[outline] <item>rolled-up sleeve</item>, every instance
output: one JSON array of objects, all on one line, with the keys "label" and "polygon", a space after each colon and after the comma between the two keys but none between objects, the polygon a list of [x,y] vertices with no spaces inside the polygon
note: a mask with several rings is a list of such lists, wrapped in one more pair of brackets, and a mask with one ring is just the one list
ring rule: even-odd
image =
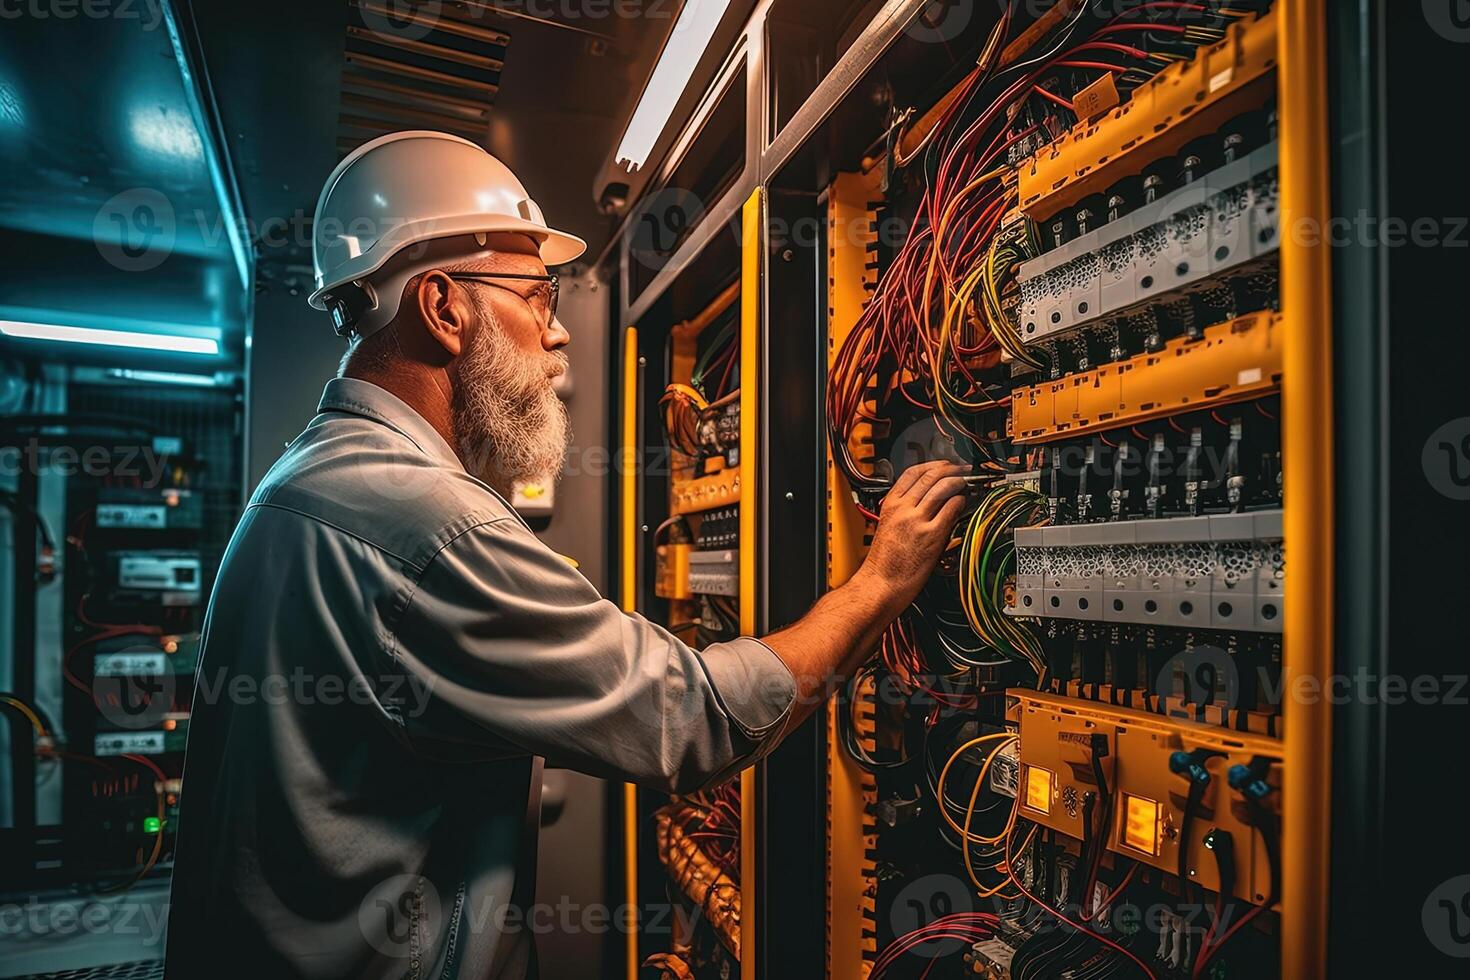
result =
[{"label": "rolled-up sleeve", "polygon": [[582,575],[513,519],[474,526],[447,544],[427,566],[403,606],[392,635],[393,654],[416,692],[403,713],[404,729],[427,749],[486,754],[518,750],[543,756],[551,764],[680,793],[718,781],[758,759],[777,742],[797,693],[794,678],[781,660],[761,641],[747,637],[695,651],[665,630],[602,599]]}]

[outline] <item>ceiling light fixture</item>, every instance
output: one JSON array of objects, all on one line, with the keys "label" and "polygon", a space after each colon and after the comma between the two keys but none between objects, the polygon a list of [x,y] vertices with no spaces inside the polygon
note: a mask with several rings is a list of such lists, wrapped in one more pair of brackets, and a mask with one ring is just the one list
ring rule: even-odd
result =
[{"label": "ceiling light fixture", "polygon": [[220,350],[219,340],[207,337],[96,328],[6,320],[0,320],[0,334],[21,339],[31,339],[203,355],[218,355]]},{"label": "ceiling light fixture", "polygon": [[728,7],[731,0],[687,0],[683,7],[623,136],[617,154],[617,163],[633,173],[646,164],[658,139],[662,134]]}]

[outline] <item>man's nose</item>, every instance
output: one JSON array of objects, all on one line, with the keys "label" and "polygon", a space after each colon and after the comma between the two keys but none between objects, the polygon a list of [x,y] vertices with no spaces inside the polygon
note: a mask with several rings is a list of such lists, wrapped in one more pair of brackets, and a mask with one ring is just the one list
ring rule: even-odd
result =
[{"label": "man's nose", "polygon": [[543,331],[542,340],[543,348],[548,351],[556,350],[565,346],[570,342],[570,335],[558,318],[553,317],[549,326]]}]

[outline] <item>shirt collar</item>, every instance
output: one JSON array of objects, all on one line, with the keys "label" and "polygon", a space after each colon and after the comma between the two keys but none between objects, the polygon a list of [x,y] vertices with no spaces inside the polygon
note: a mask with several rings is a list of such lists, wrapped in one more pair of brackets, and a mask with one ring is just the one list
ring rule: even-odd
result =
[{"label": "shirt collar", "polygon": [[412,441],[419,450],[456,468],[463,468],[462,462],[436,429],[413,408],[381,386],[356,378],[339,377],[328,381],[318,407],[318,413],[345,412],[369,418],[393,429]]}]

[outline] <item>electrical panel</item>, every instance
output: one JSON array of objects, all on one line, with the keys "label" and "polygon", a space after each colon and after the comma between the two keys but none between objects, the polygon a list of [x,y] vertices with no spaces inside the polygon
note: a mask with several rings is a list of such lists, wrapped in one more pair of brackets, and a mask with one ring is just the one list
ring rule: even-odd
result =
[{"label": "electrical panel", "polygon": [[48,456],[19,475],[12,514],[34,528],[41,543],[33,589],[18,591],[14,685],[2,700],[33,721],[31,769],[13,769],[16,846],[7,867],[16,882],[86,888],[104,894],[120,892],[145,879],[170,872],[183,786],[182,775],[206,597],[240,507],[239,392],[221,376],[216,386],[107,383],[96,371],[46,371],[31,378],[36,405],[64,401],[69,409],[53,417],[25,416],[16,431]]},{"label": "electrical panel", "polygon": [[[646,318],[636,333],[643,369],[629,410],[657,420],[647,428],[639,452],[650,461],[636,490],[650,517],[639,546],[640,558],[652,569],[650,588],[637,609],[696,648],[736,638],[747,629],[742,622],[750,596],[741,576],[742,508],[747,506],[746,482],[742,474],[743,434],[741,281],[728,282],[728,267],[711,264],[687,273],[692,303],[661,306],[662,317]],[[630,815],[633,856],[646,871],[639,884],[661,906],[672,902],[683,928],[667,936],[647,929],[639,938],[637,958],[645,974],[690,977],[727,977],[740,966],[742,893],[741,870],[743,786],[739,778],[678,797],[630,789],[636,802]]]},{"label": "electrical panel", "polygon": [[1242,977],[1280,976],[1279,917],[1284,774],[1282,673],[1287,561],[1281,395],[1292,312],[1282,304],[1281,124],[1277,108],[1278,12],[1271,3],[1093,5],[1062,2],[1024,13],[1005,6],[974,40],[979,66],[929,110],[893,108],[894,132],[827,187],[829,582],[837,586],[858,567],[889,488],[907,466],[939,456],[969,464],[973,490],[949,551],[917,601],[897,620],[830,710],[828,846],[829,943],[856,944],[858,956],[828,951],[832,975]]}]

